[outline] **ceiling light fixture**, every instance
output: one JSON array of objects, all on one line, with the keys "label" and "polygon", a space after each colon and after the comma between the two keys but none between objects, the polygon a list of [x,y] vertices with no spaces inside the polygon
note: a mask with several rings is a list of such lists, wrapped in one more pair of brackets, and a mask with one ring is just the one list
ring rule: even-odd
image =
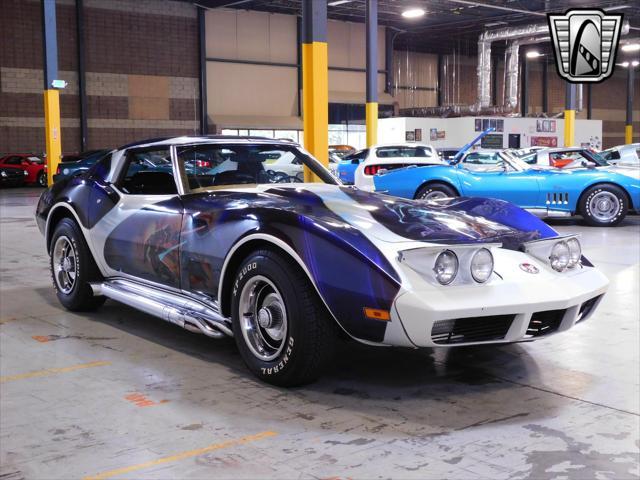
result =
[{"label": "ceiling light fixture", "polygon": [[640,49],[640,43],[628,43],[630,44],[626,44],[621,47],[621,50],[625,52],[632,52],[639,51]]},{"label": "ceiling light fixture", "polygon": [[348,3],[350,3],[354,0],[337,0],[330,2],[326,5],[331,6],[336,6]]},{"label": "ceiling light fixture", "polygon": [[411,9],[404,10],[401,15],[405,18],[416,18],[424,16],[426,12],[423,9],[419,8],[409,8]]},{"label": "ceiling light fixture", "polygon": [[629,66],[629,62],[627,61],[623,62],[619,65],[625,68],[627,68]]},{"label": "ceiling light fixture", "polygon": [[543,55],[539,52],[534,50],[535,51],[529,51],[526,53],[526,57],[529,58],[536,58],[541,56]]},{"label": "ceiling light fixture", "polygon": [[636,66],[640,65],[640,62],[639,61],[635,61],[635,59],[632,63],[633,68],[634,67],[638,67]]}]

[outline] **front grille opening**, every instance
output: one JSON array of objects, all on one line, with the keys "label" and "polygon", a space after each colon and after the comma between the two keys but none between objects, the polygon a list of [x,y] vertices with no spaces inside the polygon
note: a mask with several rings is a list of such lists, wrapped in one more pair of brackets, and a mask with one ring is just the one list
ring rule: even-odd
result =
[{"label": "front grille opening", "polygon": [[549,334],[556,331],[559,327],[567,309],[562,309],[560,310],[554,310],[538,312],[533,314],[526,332],[526,336],[531,337],[536,337]]},{"label": "front grille opening", "polygon": [[580,308],[576,322],[577,323],[585,319],[592,311],[599,299],[600,299],[601,295],[599,295],[583,303]]},{"label": "front grille opening", "polygon": [[493,316],[464,318],[436,321],[432,327],[431,336],[432,341],[437,344],[450,344],[491,341],[504,339],[516,315],[495,315]]}]

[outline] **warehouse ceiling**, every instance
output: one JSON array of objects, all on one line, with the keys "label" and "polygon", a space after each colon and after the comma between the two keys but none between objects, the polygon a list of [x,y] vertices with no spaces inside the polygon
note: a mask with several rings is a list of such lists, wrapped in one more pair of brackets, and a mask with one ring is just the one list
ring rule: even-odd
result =
[{"label": "warehouse ceiling", "polygon": [[[481,0],[477,1],[461,0],[378,0],[379,23],[404,32],[397,36],[394,44],[395,48],[438,53],[450,53],[454,51],[461,54],[475,54],[478,35],[484,30],[522,24],[546,22],[546,12],[561,12],[574,7],[597,7],[605,10],[624,14],[625,20],[629,21],[632,28],[630,36],[640,37],[640,2],[636,0],[606,0],[595,2],[586,2],[582,0]],[[209,8],[231,8],[297,15],[301,14],[301,0],[198,0],[193,3]],[[364,22],[365,14],[365,0],[328,0],[328,18],[346,21]],[[408,19],[402,17],[401,13],[410,7],[423,9],[427,12],[422,18]]]}]

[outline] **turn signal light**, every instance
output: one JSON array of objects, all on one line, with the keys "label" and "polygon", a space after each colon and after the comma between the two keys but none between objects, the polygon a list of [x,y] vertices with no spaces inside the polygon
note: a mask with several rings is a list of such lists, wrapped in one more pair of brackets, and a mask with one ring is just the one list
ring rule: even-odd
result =
[{"label": "turn signal light", "polygon": [[367,318],[377,320],[386,321],[390,321],[390,312],[385,310],[370,308],[365,306],[364,313]]}]

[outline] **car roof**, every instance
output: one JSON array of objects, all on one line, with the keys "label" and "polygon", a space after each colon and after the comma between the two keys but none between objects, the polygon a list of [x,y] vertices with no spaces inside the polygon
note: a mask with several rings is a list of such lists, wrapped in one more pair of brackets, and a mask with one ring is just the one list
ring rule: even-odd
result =
[{"label": "car roof", "polygon": [[187,136],[167,137],[159,137],[135,142],[121,146],[118,150],[134,148],[162,146],[179,145],[200,143],[204,144],[211,143],[235,142],[246,143],[253,143],[258,142],[262,144],[285,145],[297,145],[297,142],[279,140],[265,137],[251,136],[215,135],[205,135],[197,136],[185,135]]}]

